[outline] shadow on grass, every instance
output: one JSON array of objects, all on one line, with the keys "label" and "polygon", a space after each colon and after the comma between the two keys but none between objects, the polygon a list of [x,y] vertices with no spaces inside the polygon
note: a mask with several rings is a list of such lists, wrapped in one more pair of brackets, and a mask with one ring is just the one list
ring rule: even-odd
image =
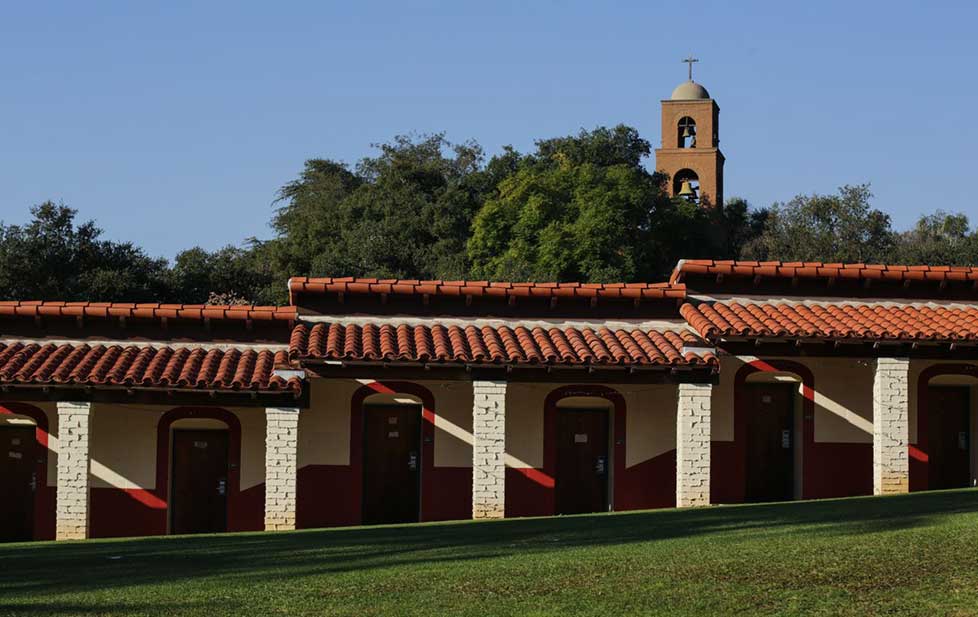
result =
[{"label": "shadow on grass", "polygon": [[[700,537],[712,533],[716,539],[739,539],[794,533],[843,536],[903,529],[936,523],[946,515],[978,512],[978,491],[969,489],[881,498],[859,498],[811,502],[720,507],[689,510],[665,510],[533,519],[512,519],[483,523],[470,522],[312,530],[286,533],[167,537],[63,543],[0,545],[0,597],[7,599],[28,595],[36,600],[52,594],[212,579],[245,584],[395,567],[459,563],[501,556],[545,553],[580,547],[595,547]],[[58,610],[82,615],[92,609],[66,606]],[[12,607],[0,603],[0,611]]]}]

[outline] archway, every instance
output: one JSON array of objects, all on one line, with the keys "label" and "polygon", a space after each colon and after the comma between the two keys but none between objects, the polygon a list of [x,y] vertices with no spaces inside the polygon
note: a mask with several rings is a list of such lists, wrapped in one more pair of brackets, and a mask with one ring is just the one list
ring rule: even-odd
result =
[{"label": "archway", "polygon": [[48,485],[47,479],[48,443],[49,437],[47,416],[40,408],[21,403],[1,403],[0,408],[0,446],[3,456],[0,460],[0,492],[4,497],[0,504],[0,542],[48,539],[53,536],[54,492]]},{"label": "archway", "polygon": [[[433,506],[433,478],[435,403],[433,394],[425,387],[409,382],[388,382],[372,381],[357,390],[351,398],[350,460],[353,471],[353,484],[350,488],[355,494],[355,502],[359,507],[361,522],[387,522],[387,518],[426,521]],[[389,492],[394,488],[383,483],[386,465],[394,466],[413,484],[409,488],[413,493]],[[416,507],[411,503],[398,503],[398,499],[416,499]],[[365,486],[372,478],[376,480],[377,485]],[[394,447],[389,449],[384,446],[389,439]],[[406,518],[413,507],[414,517]],[[396,424],[386,424],[393,419]]]},{"label": "archway", "polygon": [[978,399],[978,366],[967,364],[942,364],[929,367],[920,373],[917,384],[917,440],[910,445],[910,491],[958,488],[976,485],[976,452],[973,444],[976,438],[976,421],[975,404]]},{"label": "archway", "polygon": [[685,168],[677,171],[672,180],[673,186],[672,196],[683,198],[694,203],[700,203],[701,195],[698,175],[695,171]]},{"label": "archway", "polygon": [[622,497],[616,478],[622,477],[625,469],[625,443],[626,407],[624,398],[618,391],[605,386],[575,385],[556,389],[546,397],[544,405],[544,473],[554,480],[554,497],[553,512],[558,514],[591,511],[614,510],[615,505]]},{"label": "archway", "polygon": [[240,492],[241,429],[238,417],[223,408],[185,407],[168,411],[160,418],[157,428],[157,477],[156,496],[167,505],[165,528],[168,533],[193,533],[243,530],[238,523]]},{"label": "archway", "polygon": [[742,480],[741,501],[776,501],[811,498],[813,494],[814,472],[810,463],[814,449],[814,377],[810,370],[800,363],[784,360],[757,360],[742,366],[735,376],[734,440],[737,445],[737,462]]},{"label": "archway", "polygon": [[677,124],[677,147],[684,149],[696,147],[696,123],[690,116],[684,116]]}]

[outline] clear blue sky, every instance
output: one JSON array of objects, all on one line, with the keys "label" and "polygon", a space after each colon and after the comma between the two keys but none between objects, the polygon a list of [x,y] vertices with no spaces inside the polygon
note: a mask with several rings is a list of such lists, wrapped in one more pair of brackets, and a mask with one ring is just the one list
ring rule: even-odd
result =
[{"label": "clear blue sky", "polygon": [[978,3],[972,2],[780,2],[464,2],[6,3],[0,8],[0,219],[8,223],[26,222],[30,205],[49,199],[64,202],[99,222],[111,239],[135,241],[154,255],[168,256],[196,244],[211,249],[252,236],[266,237],[276,189],[296,176],[306,158],[327,157],[352,163],[371,152],[369,145],[401,133],[445,131],[451,140],[476,139],[491,155],[507,143],[528,151],[535,139],[563,135],[599,125],[630,124],[658,146],[659,103],[686,75],[680,59],[691,52],[701,59],[695,74],[721,106],[721,146],[727,158],[726,193],[762,206],[802,193],[829,192],[844,183],[872,182],[876,205],[891,214],[898,229],[910,226],[920,213],[940,208],[965,212],[978,224],[975,190],[978,93]]}]

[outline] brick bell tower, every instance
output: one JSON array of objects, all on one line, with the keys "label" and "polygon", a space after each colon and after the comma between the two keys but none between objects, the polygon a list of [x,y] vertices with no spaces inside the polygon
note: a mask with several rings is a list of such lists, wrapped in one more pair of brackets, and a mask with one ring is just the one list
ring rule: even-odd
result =
[{"label": "brick bell tower", "polygon": [[710,207],[723,206],[723,173],[724,157],[719,148],[719,107],[704,87],[692,80],[692,65],[697,59],[690,57],[683,60],[689,67],[688,80],[675,88],[670,99],[661,101],[661,147],[655,151],[656,169],[670,176],[667,187],[669,195],[683,197],[701,205]]}]

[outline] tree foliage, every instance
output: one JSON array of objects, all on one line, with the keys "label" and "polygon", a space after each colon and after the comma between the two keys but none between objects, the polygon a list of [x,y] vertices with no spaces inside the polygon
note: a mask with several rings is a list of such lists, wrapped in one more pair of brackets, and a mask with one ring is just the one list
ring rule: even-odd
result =
[{"label": "tree foliage", "polygon": [[693,256],[703,253],[730,256],[729,229],[742,230],[743,224],[735,223],[730,227],[715,224],[725,215],[720,211],[710,211],[682,201],[670,199],[663,190],[665,177],[648,171],[642,164],[652,148],[633,128],[619,126],[612,129],[600,128],[573,136],[539,141],[534,152],[524,156],[507,149],[502,161],[491,160],[488,168],[502,167],[511,172],[500,179],[495,194],[489,196],[473,222],[468,248],[473,277],[508,280],[551,280],[614,281],[652,280],[665,276],[685,247],[696,246]]},{"label": "tree foliage", "polygon": [[31,208],[32,220],[23,226],[0,224],[0,297],[19,299],[105,300],[150,301],[167,294],[167,265],[165,260],[150,258],[139,248],[129,243],[119,243],[101,239],[102,231],[91,221],[75,225],[76,211],[62,205],[46,202]]},{"label": "tree foliage", "polygon": [[842,186],[836,195],[800,195],[786,203],[775,203],[767,213],[762,232],[755,239],[746,243],[742,253],[744,257],[762,260],[842,262],[861,263],[883,263],[892,253],[895,239],[889,215],[870,206],[871,193],[868,185]]},{"label": "tree foliage", "polygon": [[508,146],[487,161],[477,143],[452,144],[442,134],[396,138],[353,167],[327,159],[308,160],[296,179],[281,187],[271,225],[276,235],[265,243],[254,239],[211,252],[197,246],[180,252],[172,262],[150,257],[133,244],[107,241],[93,221],[77,223],[75,210],[48,202],[32,208],[32,220],[24,225],[0,225],[0,297],[19,299],[265,303],[285,302],[287,277],[308,275],[600,282],[663,281],[680,258],[748,259],[973,265],[978,261],[978,235],[964,215],[940,211],[922,216],[912,230],[896,233],[887,214],[871,206],[868,185],[844,186],[834,195],[801,195],[766,209],[752,210],[744,199],[732,199],[721,207],[707,209],[665,194],[666,178],[647,169],[651,145],[631,127],[617,126],[537,141],[533,152],[521,153]]},{"label": "tree foliage", "polygon": [[405,278],[463,278],[468,268],[464,247],[472,218],[481,205],[488,175],[481,170],[482,150],[474,143],[451,144],[440,134],[418,138],[398,137],[392,143],[379,145],[380,155],[362,160],[353,172],[337,161],[308,160],[300,177],[282,188],[279,197],[281,204],[272,222],[278,236],[266,246],[274,268],[281,276],[298,275],[365,276]]}]

